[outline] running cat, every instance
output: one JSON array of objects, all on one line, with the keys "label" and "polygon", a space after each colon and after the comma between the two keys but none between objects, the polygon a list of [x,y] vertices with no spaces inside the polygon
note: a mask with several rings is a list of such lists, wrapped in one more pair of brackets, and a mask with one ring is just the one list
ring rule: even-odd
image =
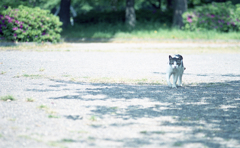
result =
[{"label": "running cat", "polygon": [[[184,68],[183,61],[183,57],[180,55],[178,54],[173,56],[169,55],[169,63],[166,74],[167,82],[168,86],[173,88],[177,88],[177,85],[176,84],[178,80],[178,86],[182,86],[182,79],[183,73],[186,68]],[[173,84],[171,84],[170,80],[171,74],[173,78]]]}]

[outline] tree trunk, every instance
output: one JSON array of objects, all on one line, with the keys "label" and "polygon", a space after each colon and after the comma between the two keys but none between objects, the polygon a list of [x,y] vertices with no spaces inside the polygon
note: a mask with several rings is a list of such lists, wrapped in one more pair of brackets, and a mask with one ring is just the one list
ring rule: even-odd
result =
[{"label": "tree trunk", "polygon": [[183,26],[182,15],[186,10],[187,12],[187,0],[174,0],[174,7],[173,22],[173,27],[181,28]]},{"label": "tree trunk", "polygon": [[126,0],[126,6],[125,19],[126,25],[130,28],[134,28],[136,24],[136,16],[134,6],[134,0]]},{"label": "tree trunk", "polygon": [[71,0],[61,0],[60,8],[60,12],[59,17],[60,15],[60,21],[63,22],[63,26],[61,27],[65,28],[70,25],[70,10]]},{"label": "tree trunk", "polygon": [[172,2],[174,0],[167,0],[167,10],[173,9]]}]

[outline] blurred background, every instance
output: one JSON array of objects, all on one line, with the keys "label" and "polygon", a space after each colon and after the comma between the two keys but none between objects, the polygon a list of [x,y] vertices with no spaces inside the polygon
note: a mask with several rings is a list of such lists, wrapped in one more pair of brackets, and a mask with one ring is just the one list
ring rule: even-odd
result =
[{"label": "blurred background", "polygon": [[[48,10],[51,14],[59,17],[59,19],[62,23],[60,33],[62,38],[68,40],[80,38],[102,38],[106,39],[117,38],[134,38],[169,39],[239,39],[240,21],[240,0],[159,0],[49,0],[0,0],[1,14],[4,15],[4,11],[9,8],[16,9],[21,5],[32,8],[38,7],[43,10]],[[42,36],[48,33],[45,28],[40,34]],[[24,40],[19,37],[19,41]],[[12,36],[14,36],[14,32],[12,31]],[[13,30],[14,26],[9,30]]]}]

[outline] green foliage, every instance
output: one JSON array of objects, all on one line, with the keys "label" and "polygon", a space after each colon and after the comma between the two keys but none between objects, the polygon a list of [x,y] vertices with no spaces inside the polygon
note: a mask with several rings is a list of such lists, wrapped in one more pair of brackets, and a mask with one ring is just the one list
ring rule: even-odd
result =
[{"label": "green foliage", "polygon": [[42,10],[38,7],[34,8],[26,7],[28,6],[22,6],[22,5],[14,9],[13,9],[9,7],[9,8],[1,12],[0,19],[0,37],[5,39],[6,40],[10,41],[31,42],[46,42],[44,41],[51,42],[58,42],[60,39],[60,34],[61,30],[60,26],[63,24],[59,21],[59,18],[51,14],[50,13],[50,12],[46,10]]},{"label": "green foliage", "polygon": [[101,12],[94,10],[91,11],[85,14],[81,14],[76,17],[75,19],[75,23],[80,24],[87,23],[91,23],[95,24],[100,22],[113,23],[119,22],[123,22],[125,18],[125,14],[124,11],[108,12]]},{"label": "green foliage", "polygon": [[235,14],[234,12],[233,20],[237,20],[235,22],[238,30],[240,30],[240,4],[237,4],[236,7]]},{"label": "green foliage", "polygon": [[54,8],[55,8],[60,5],[60,1],[62,0],[32,0],[28,1],[32,3],[29,3],[33,5],[31,6],[36,6],[41,8],[44,9],[50,10]]},{"label": "green foliage", "polygon": [[12,101],[16,100],[13,96],[9,95],[5,96],[4,96],[0,98],[0,100],[5,101]]},{"label": "green foliage", "polygon": [[233,6],[231,2],[227,2],[225,3],[214,3],[196,7],[195,9],[191,10],[189,10],[183,14],[183,21],[185,25],[183,29],[188,30],[215,30],[223,32],[235,31],[239,31],[240,29],[240,5]]},{"label": "green foliage", "polygon": [[27,6],[30,4],[26,1],[18,0],[0,0],[0,12],[4,10],[10,6],[13,8],[17,8],[19,5],[23,5]]},{"label": "green foliage", "polygon": [[[88,23],[94,24],[99,23],[105,22],[106,23],[116,24],[121,23],[125,21],[125,10],[117,11],[102,11],[92,10],[85,14],[79,14],[75,19],[75,23],[79,24]],[[166,23],[167,24],[171,24],[172,20],[172,12],[170,11],[161,12],[160,10],[150,10],[143,9],[139,10],[136,10],[136,16],[137,22],[146,22],[150,23],[155,22],[161,22],[162,24]]]},{"label": "green foliage", "polygon": [[194,12],[190,11],[189,11],[183,14],[183,23],[185,24],[184,29],[186,30],[190,30],[192,31],[197,29],[198,18],[195,14]]}]

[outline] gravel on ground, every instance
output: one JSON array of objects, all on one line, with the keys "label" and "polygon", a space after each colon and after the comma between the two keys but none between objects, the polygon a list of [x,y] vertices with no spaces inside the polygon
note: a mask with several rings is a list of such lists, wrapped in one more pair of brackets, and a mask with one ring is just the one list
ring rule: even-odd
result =
[{"label": "gravel on ground", "polygon": [[[165,74],[169,52],[143,52],[99,52],[95,50],[87,52],[67,51],[61,52],[7,51],[0,51],[0,97],[12,95],[16,100],[0,101],[0,147],[7,148],[22,148],[83,147],[105,147],[167,147],[203,148],[204,147],[223,148],[227,147],[232,148],[240,147],[240,107],[240,53],[223,53],[183,54],[184,62],[186,68],[183,78],[183,86],[176,89],[168,88],[165,81]],[[125,83],[110,81],[102,84],[101,80],[114,78],[128,80],[137,79],[137,82],[148,80],[155,80],[160,83]],[[104,49],[104,44],[98,44],[99,48]],[[86,81],[94,77],[94,81]]]}]

